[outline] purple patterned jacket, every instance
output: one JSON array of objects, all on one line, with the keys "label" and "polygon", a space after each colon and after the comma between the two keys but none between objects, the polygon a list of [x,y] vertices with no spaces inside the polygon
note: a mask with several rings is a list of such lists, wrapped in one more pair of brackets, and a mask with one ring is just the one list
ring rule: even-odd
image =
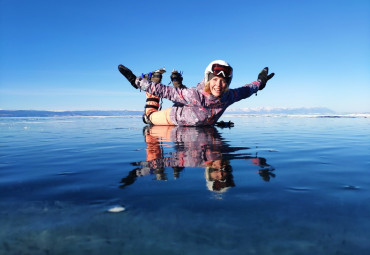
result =
[{"label": "purple patterned jacket", "polygon": [[239,88],[227,90],[220,98],[215,97],[211,94],[206,93],[204,90],[204,83],[203,81],[193,88],[181,89],[149,81],[140,77],[136,78],[136,85],[142,90],[159,97],[168,99],[178,104],[173,106],[170,115],[171,122],[180,126],[203,126],[212,125],[216,123],[228,106],[236,102],[249,97],[258,91],[259,83],[260,82],[256,81]]}]

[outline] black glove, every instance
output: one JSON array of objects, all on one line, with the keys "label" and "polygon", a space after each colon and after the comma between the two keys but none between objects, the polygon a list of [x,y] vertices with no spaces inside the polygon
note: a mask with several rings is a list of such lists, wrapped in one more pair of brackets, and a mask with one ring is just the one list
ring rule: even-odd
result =
[{"label": "black glove", "polygon": [[271,79],[271,78],[276,74],[272,73],[268,75],[268,67],[266,67],[259,73],[258,77],[258,81],[260,82],[259,90],[262,90],[266,85],[267,81]]},{"label": "black glove", "polygon": [[118,67],[118,69],[123,76],[125,76],[125,77],[135,89],[136,89],[140,88],[135,84],[136,77],[132,72],[131,70],[124,66],[120,64]]},{"label": "black glove", "polygon": [[175,70],[173,70],[171,75],[170,78],[174,87],[179,88],[185,88],[185,85],[182,84],[183,79],[182,74],[182,73]]}]

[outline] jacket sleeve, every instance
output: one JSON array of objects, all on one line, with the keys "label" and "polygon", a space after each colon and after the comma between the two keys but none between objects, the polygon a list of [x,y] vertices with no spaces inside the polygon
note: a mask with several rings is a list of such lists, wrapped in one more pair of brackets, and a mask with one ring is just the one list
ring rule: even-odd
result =
[{"label": "jacket sleeve", "polygon": [[224,100],[228,101],[229,104],[236,102],[249,97],[258,91],[260,82],[256,81],[253,82],[248,84],[247,84],[242,87],[234,89],[230,89],[228,94],[226,96],[228,97]]},{"label": "jacket sleeve", "polygon": [[159,83],[155,83],[139,77],[136,80],[136,84],[140,89],[145,91],[153,95],[163,98],[165,98],[171,101],[176,102],[187,105],[193,105],[200,104],[201,99],[199,92],[195,89],[191,88],[187,89],[181,89],[170,86],[167,86]]}]

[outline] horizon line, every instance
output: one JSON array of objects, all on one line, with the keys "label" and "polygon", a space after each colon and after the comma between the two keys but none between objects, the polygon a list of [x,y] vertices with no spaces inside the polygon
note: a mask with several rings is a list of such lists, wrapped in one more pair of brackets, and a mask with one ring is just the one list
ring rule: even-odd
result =
[{"label": "horizon line", "polygon": [[[340,112],[332,110],[326,107],[255,107],[253,108],[232,108],[225,111],[224,114],[235,114],[239,113],[252,114],[261,113],[265,112],[267,114],[269,113],[274,114],[274,111],[281,111],[280,114],[282,114],[285,112],[288,114],[295,114],[288,111],[300,110],[305,111],[319,109],[328,111],[314,112],[316,111],[310,112],[297,112],[297,114],[356,114],[370,114],[370,111],[356,112],[352,111]],[[60,110],[34,109],[0,109],[0,111],[26,111],[33,112],[31,111],[50,112],[56,112],[60,113],[67,112],[113,112],[111,111],[120,112],[143,112],[143,110],[133,109],[80,109],[66,110],[68,109]]]}]

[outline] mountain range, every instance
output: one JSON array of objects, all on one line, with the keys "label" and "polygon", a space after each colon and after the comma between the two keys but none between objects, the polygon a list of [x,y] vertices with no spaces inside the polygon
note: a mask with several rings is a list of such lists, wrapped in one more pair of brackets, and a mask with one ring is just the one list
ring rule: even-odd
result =
[{"label": "mountain range", "polygon": [[280,107],[261,107],[257,108],[244,108],[234,109],[236,108],[226,110],[225,114],[226,113],[231,114],[332,114],[335,112],[334,111],[328,108],[322,107],[309,107],[311,108],[305,107],[296,108]]}]

